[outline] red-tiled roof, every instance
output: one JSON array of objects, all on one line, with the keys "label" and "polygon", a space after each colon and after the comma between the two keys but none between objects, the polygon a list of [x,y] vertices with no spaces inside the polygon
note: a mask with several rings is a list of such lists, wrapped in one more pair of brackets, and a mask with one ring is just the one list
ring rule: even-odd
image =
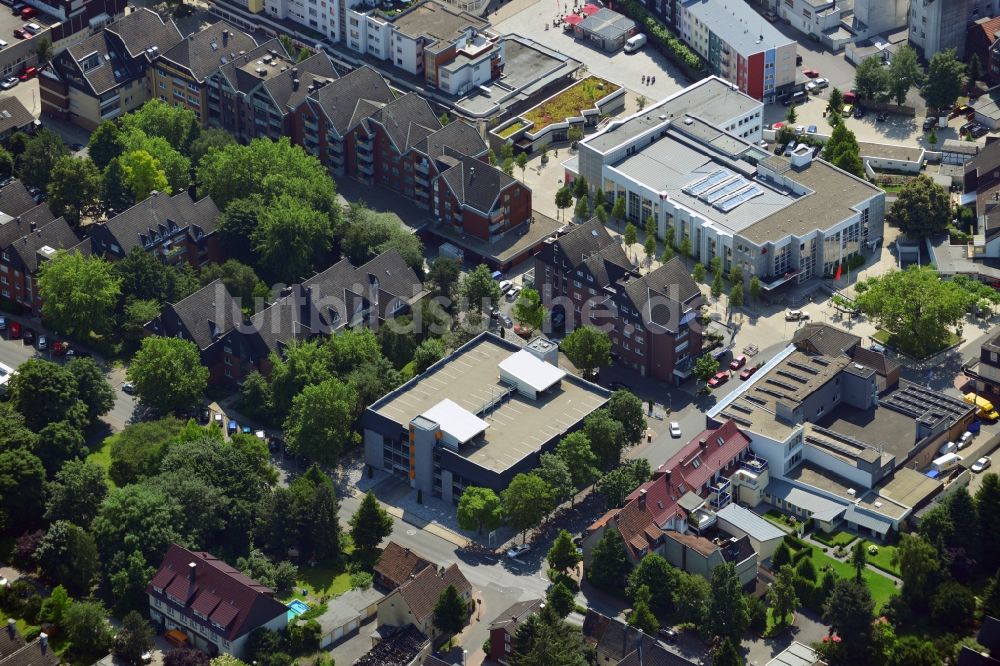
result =
[{"label": "red-tiled roof", "polygon": [[688,491],[698,492],[702,485],[717,472],[724,468],[744,450],[750,446],[750,439],[739,429],[734,421],[728,421],[716,429],[706,429],[694,438],[669,460],[658,468],[654,474],[655,478],[669,471],[671,495],[675,500]]},{"label": "red-tiled roof", "polygon": [[435,566],[426,567],[413,578],[399,588],[399,592],[416,621],[423,622],[432,614],[442,592],[450,585],[454,585],[460,595],[471,593],[471,585],[455,563],[440,573]]},{"label": "red-tiled roof", "polygon": [[996,39],[995,35],[1000,29],[1000,17],[995,17],[982,23],[976,24],[978,29],[984,33],[987,44],[992,44]]},{"label": "red-tiled roof", "polygon": [[408,548],[404,548],[391,540],[386,546],[379,560],[374,569],[375,573],[389,583],[392,588],[400,586],[410,578],[411,574],[415,574],[431,565],[430,561],[418,555]]},{"label": "red-tiled roof", "polygon": [[251,579],[236,569],[206,552],[193,552],[175,544],[169,549],[147,589],[148,593],[187,617],[191,622],[205,627],[206,631],[220,633],[218,627],[223,627],[226,639],[231,641],[287,613],[287,607],[274,598],[273,590]]}]

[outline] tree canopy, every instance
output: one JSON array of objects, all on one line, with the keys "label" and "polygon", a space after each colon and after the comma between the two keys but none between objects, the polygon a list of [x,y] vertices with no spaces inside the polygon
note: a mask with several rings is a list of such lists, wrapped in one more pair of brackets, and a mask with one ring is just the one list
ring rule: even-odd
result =
[{"label": "tree canopy", "polygon": [[610,365],[611,342],[608,334],[592,326],[583,326],[574,330],[561,342],[561,349],[566,355],[572,364],[585,375],[601,367]]},{"label": "tree canopy", "polygon": [[923,90],[923,96],[929,106],[943,111],[951,108],[961,94],[964,82],[965,66],[962,62],[958,60],[954,49],[947,49],[933,54],[929,62],[927,75]]},{"label": "tree canopy", "polygon": [[200,353],[195,343],[183,339],[154,336],[144,338],[127,371],[127,378],[135,384],[136,394],[147,404],[163,411],[170,412],[190,408],[198,404],[207,387],[208,371],[201,363]]},{"label": "tree canopy", "polygon": [[899,228],[910,236],[920,238],[943,232],[950,223],[952,210],[948,192],[925,175],[921,174],[906,182],[898,194],[890,209],[890,215]]},{"label": "tree canopy", "polygon": [[60,250],[52,259],[42,263],[39,271],[38,286],[43,302],[42,313],[44,321],[52,328],[61,333],[84,337],[92,331],[102,333],[109,328],[114,310],[120,295],[121,279],[115,276],[110,263],[99,257],[82,255],[79,251]]},{"label": "tree canopy", "polygon": [[480,535],[484,529],[491,531],[497,529],[501,523],[502,516],[500,499],[492,489],[473,486],[467,486],[460,497],[457,510],[457,518],[460,528],[467,530],[476,530]]}]

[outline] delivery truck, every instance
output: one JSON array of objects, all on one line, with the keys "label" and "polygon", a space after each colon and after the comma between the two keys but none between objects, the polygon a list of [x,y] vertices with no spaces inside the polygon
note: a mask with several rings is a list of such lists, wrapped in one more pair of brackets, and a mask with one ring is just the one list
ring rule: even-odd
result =
[{"label": "delivery truck", "polygon": [[990,401],[974,392],[966,393],[964,397],[966,403],[973,405],[977,408],[977,416],[981,419],[991,421],[996,421],[1000,416]]}]

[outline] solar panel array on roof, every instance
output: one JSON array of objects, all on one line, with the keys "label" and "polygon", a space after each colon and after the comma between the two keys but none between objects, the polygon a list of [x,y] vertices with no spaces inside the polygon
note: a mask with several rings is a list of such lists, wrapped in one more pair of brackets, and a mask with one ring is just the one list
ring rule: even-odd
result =
[{"label": "solar panel array on roof", "polygon": [[723,212],[728,212],[745,202],[751,199],[764,194],[763,190],[754,185],[714,205]]},{"label": "solar panel array on roof", "polygon": [[718,169],[707,176],[693,182],[681,189],[685,192],[694,196],[698,196],[733,176],[733,174],[727,170],[723,169]]},{"label": "solar panel array on roof", "polygon": [[735,193],[741,189],[747,186],[746,181],[741,178],[734,178],[729,181],[705,194],[704,199],[709,203],[713,203],[725,197]]},{"label": "solar panel array on roof", "polygon": [[807,383],[807,379],[795,373],[782,369],[778,369],[775,374],[777,374],[786,377],[803,384]]},{"label": "solar panel array on roof", "polygon": [[817,374],[816,369],[806,364],[801,363],[797,361],[791,360],[787,362],[789,366],[808,373],[813,375]]}]

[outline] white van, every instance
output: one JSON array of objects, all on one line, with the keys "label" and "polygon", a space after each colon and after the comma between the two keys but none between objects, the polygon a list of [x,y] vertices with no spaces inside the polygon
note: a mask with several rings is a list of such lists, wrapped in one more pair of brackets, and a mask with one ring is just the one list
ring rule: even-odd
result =
[{"label": "white van", "polygon": [[934,460],[931,465],[932,469],[942,473],[949,471],[958,465],[963,459],[961,456],[955,453],[949,453]]},{"label": "white van", "polygon": [[647,38],[645,34],[640,33],[631,37],[625,42],[624,49],[625,53],[633,53],[641,49],[646,44]]}]

